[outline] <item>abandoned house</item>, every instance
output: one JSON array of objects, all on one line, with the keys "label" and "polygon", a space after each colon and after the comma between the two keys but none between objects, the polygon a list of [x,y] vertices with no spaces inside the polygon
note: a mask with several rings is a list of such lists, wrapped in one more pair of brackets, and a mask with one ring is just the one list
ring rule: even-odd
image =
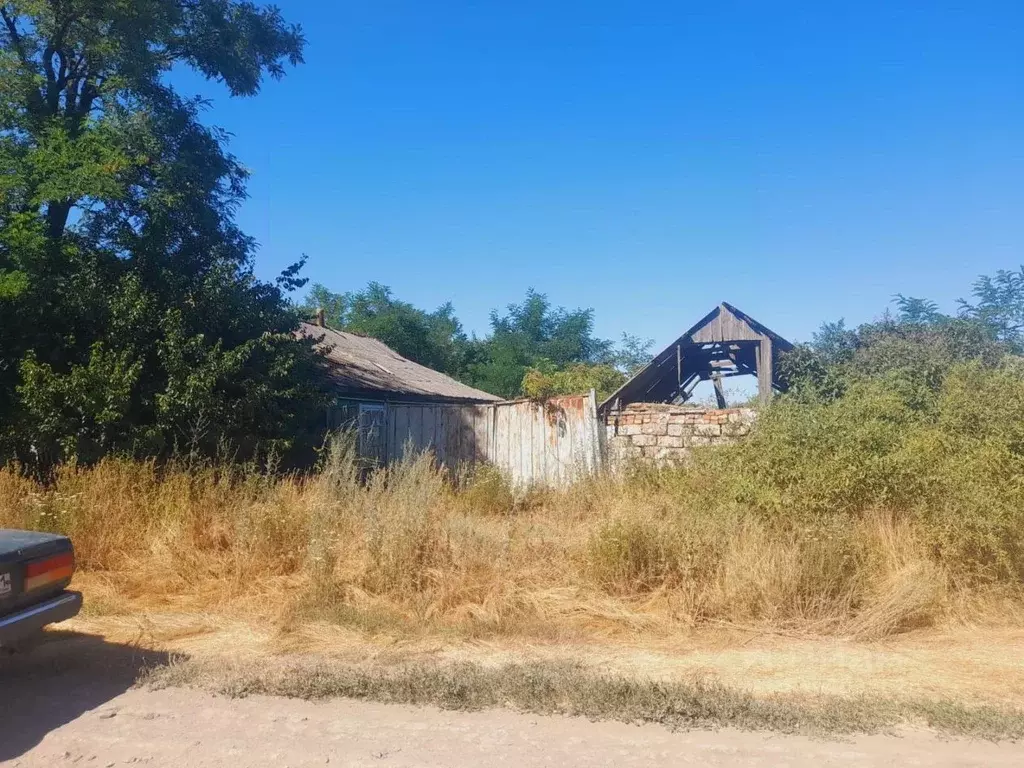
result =
[{"label": "abandoned house", "polygon": [[560,485],[579,475],[596,472],[602,460],[602,442],[594,395],[556,398],[541,403],[528,400],[506,401],[458,382],[448,376],[404,358],[381,342],[370,338],[325,327],[319,314],[316,324],[303,323],[298,333],[318,340],[337,388],[337,400],[328,420],[330,429],[357,428],[357,453],[367,465],[383,466],[399,460],[408,452],[430,451],[438,464],[454,471],[466,466],[485,463],[498,467],[515,485]]},{"label": "abandoned house", "polygon": [[[734,306],[723,302],[656,355],[654,359],[601,404],[597,412],[604,423],[610,460],[651,460],[662,463],[683,460],[692,448],[732,442],[748,433],[756,414],[752,408],[728,408],[723,381],[728,378],[747,375],[756,377],[759,400],[766,403],[776,391],[785,391],[786,383],[778,376],[778,354],[793,349],[791,343]],[[715,411],[686,405],[701,381],[712,382],[718,407]]]},{"label": "abandoned house", "polygon": [[[337,400],[328,420],[329,429],[358,427],[358,451],[360,456],[371,463],[385,464],[400,454],[404,441],[409,438],[408,405],[433,406],[427,409],[432,417],[427,427],[431,433],[425,442],[444,446],[452,441],[446,431],[456,428],[444,416],[462,412],[453,406],[473,406],[497,402],[499,398],[463,384],[444,374],[404,358],[379,340],[327,327],[319,315],[316,324],[302,323],[298,334],[319,340],[319,346],[325,353],[330,375],[336,386]],[[422,422],[416,428],[422,432]]]},{"label": "abandoned house", "polygon": [[[325,327],[321,315],[316,324],[304,323],[298,333],[319,340],[337,388],[337,401],[329,420],[330,428],[358,428],[358,455],[370,465],[382,466],[400,459],[408,450],[432,452],[438,464],[452,469],[486,462],[499,468],[515,485],[559,485],[627,459],[666,463],[685,460],[694,447],[730,443],[748,433],[756,413],[750,408],[728,408],[721,380],[734,376],[755,375],[761,400],[787,388],[776,372],[777,355],[792,348],[792,344],[736,308],[723,302],[667,347],[599,407],[594,394],[553,398],[541,402],[528,400],[505,401],[407,359],[375,339]],[[700,381],[712,382],[719,408],[712,410],[687,404]]]}]

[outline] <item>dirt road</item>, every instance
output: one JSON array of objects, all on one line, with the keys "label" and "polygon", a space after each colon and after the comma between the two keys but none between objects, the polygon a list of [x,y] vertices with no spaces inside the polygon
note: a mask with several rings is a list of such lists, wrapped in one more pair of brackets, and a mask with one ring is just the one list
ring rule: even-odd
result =
[{"label": "dirt road", "polygon": [[198,768],[257,766],[361,766],[463,768],[485,766],[808,766],[1017,766],[1024,760],[1024,747],[963,742],[943,743],[924,733],[836,742],[726,731],[672,733],[658,726],[637,727],[614,723],[592,723],[575,719],[534,717],[506,712],[460,713],[344,701],[321,703],[259,697],[233,701],[190,690],[131,690],[43,735],[37,744],[20,743],[27,751],[0,747],[12,766],[46,767],[77,764],[95,766],[147,765]]},{"label": "dirt road", "polygon": [[0,765],[26,767],[151,765],[190,768],[245,768],[249,766],[415,766],[457,768],[484,766],[793,766],[1011,766],[1024,765],[1024,745],[940,740],[922,731],[828,742],[804,737],[726,731],[673,733],[663,728],[522,715],[504,711],[466,713],[348,701],[313,702],[259,697],[234,700],[185,689],[147,690],[130,687],[141,667],[164,660],[159,654],[141,655],[138,649],[83,635],[65,641],[57,651],[0,660]]}]

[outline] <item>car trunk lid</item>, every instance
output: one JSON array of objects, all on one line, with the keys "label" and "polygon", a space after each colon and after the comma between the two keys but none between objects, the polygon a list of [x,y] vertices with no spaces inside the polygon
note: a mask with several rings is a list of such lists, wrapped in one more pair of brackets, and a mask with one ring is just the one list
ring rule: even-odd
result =
[{"label": "car trunk lid", "polygon": [[63,590],[70,582],[74,568],[74,553],[70,538],[53,534],[0,529],[0,616],[42,600]]}]

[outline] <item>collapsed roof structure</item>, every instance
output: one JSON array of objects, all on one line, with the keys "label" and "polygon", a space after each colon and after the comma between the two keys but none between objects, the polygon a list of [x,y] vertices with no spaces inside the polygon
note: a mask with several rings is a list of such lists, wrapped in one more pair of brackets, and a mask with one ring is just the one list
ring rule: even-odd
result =
[{"label": "collapsed roof structure", "polygon": [[755,375],[758,381],[758,392],[762,401],[768,401],[774,391],[786,391],[786,383],[777,376],[777,353],[792,350],[791,343],[734,306],[723,302],[655,356],[653,360],[601,404],[599,411],[618,410],[632,403],[682,403],[689,399],[699,381],[712,381],[719,407],[727,408],[722,380],[732,376]]}]

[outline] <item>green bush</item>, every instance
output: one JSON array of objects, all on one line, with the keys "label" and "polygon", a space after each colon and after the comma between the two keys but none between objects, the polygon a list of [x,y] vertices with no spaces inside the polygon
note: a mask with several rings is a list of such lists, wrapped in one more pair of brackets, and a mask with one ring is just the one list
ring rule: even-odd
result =
[{"label": "green bush", "polygon": [[[789,524],[819,523],[835,516],[858,516],[873,510],[886,510],[924,523],[935,553],[955,573],[985,580],[1024,578],[1024,378],[1014,362],[995,369],[977,363],[954,364],[927,398],[920,397],[920,389],[900,388],[898,380],[883,378],[852,382],[843,396],[826,402],[781,398],[761,414],[758,428],[746,443],[703,454],[682,482],[691,496],[695,493],[717,506],[729,501],[773,520]],[[716,478],[699,488],[693,475]]]}]

